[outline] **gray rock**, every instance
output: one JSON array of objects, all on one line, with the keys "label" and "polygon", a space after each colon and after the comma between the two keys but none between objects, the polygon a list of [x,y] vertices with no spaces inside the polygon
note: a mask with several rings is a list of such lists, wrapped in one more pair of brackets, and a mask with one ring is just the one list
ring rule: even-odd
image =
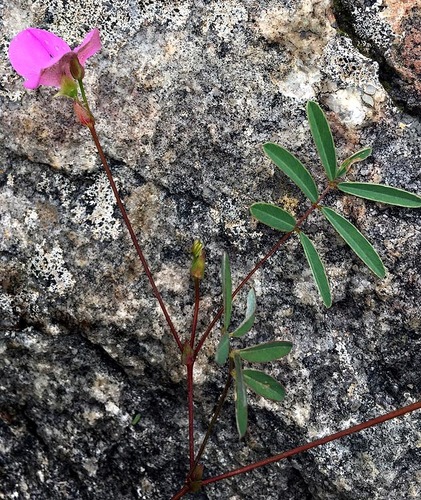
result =
[{"label": "gray rock", "polygon": [[[377,47],[391,65],[400,62],[394,42],[397,27],[374,6],[365,11],[359,1],[349,17],[348,2],[340,2],[336,17],[342,30],[351,26],[353,40],[338,28],[329,1],[148,1],[30,2],[19,0],[1,7],[3,48],[19,30],[32,25],[55,32],[74,47],[93,26],[100,29],[104,50],[88,61],[85,81],[101,139],[134,227],[181,338],[189,336],[194,299],[189,272],[189,250],[195,237],[205,241],[207,260],[198,333],[203,332],[220,305],[220,261],[223,250],[229,251],[235,284],[277,240],[277,233],[252,221],[247,208],[255,201],[276,202],[299,215],[309,207],[298,191],[263,155],[260,144],[273,140],[294,152],[314,174],[321,189],[325,182],[305,117],[305,101],[316,98],[328,115],[341,160],[363,146],[373,145],[373,156],[354,168],[349,178],[389,184],[421,193],[419,166],[421,126],[415,97],[419,91],[414,74],[396,66],[402,85],[393,77],[385,84],[382,69],[370,50],[364,55],[352,40]],[[68,101],[52,98],[54,90],[24,91],[21,78],[14,74],[4,52],[1,58],[0,197],[0,360],[0,499],[168,499],[182,486],[188,466],[186,385],[178,351],[153,296],[121,220],[87,131],[76,124]],[[420,399],[420,220],[418,211],[394,208],[334,194],[327,201],[356,224],[375,246],[389,271],[385,280],[375,279],[317,214],[304,226],[325,259],[334,294],[332,309],[323,309],[297,240],[290,240],[251,280],[258,296],[256,327],[239,345],[275,339],[290,340],[295,345],[291,354],[267,369],[288,388],[286,400],[279,405],[250,395],[250,427],[245,440],[238,442],[231,396],[203,460],[207,477],[256,461],[403,406]],[[420,416],[417,412],[277,464],[209,486],[197,498],[316,500],[403,500],[421,496]],[[225,380],[225,373],[212,360],[221,330],[215,329],[198,359],[195,372],[196,434],[199,443]],[[242,319],[246,289],[234,306],[234,321]]]}]

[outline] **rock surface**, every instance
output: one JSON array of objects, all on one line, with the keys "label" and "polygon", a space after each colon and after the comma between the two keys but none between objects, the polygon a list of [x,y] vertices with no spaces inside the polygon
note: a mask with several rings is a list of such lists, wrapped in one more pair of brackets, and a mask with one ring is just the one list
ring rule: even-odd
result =
[{"label": "rock surface", "polygon": [[[87,63],[86,83],[103,145],[132,221],[178,331],[187,339],[193,310],[193,289],[189,275],[189,250],[195,237],[205,242],[208,262],[198,331],[202,333],[220,304],[219,263],[223,249],[228,251],[236,284],[278,239],[275,232],[252,221],[247,211],[252,201],[273,201],[299,215],[308,207],[297,189],[262,155],[261,144],[272,140],[291,150],[312,170],[321,189],[325,182],[305,118],[305,101],[315,98],[327,112],[341,159],[365,145],[373,145],[373,156],[354,168],[351,179],[384,183],[421,193],[419,79],[420,2],[336,2],[293,0],[156,1],[98,0],[65,2],[17,0],[9,5],[1,4],[2,25],[0,163],[0,499],[169,499],[184,482],[188,457],[185,377],[178,352],[148,285],[117,210],[88,133],[75,123],[70,105],[46,88],[27,93],[5,57],[9,40],[20,30],[32,25],[55,32],[74,47],[91,28],[99,27],[104,49]],[[326,311],[318,298],[297,240],[290,241],[251,279],[259,300],[256,327],[243,343],[281,339],[294,343],[293,353],[269,369],[287,388],[287,399],[279,405],[250,395],[250,428],[245,440],[238,442],[232,400],[226,406],[204,460],[207,477],[280,452],[418,400],[421,386],[419,292],[421,283],[419,211],[398,209],[334,194],[328,201],[361,229],[377,249],[389,272],[384,280],[375,279],[320,217],[313,216],[305,227],[325,259],[334,294],[334,305]],[[418,412],[286,461],[210,486],[196,498],[315,500],[401,500],[421,497],[420,417]],[[224,382],[224,373],[212,361],[219,334],[217,328],[206,344],[195,368],[196,430],[199,442]],[[241,317],[245,297],[242,293],[235,308],[235,319]]]}]

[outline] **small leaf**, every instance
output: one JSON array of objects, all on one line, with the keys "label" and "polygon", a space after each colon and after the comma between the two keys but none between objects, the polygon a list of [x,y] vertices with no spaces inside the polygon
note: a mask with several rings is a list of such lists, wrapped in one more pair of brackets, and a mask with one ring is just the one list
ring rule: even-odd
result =
[{"label": "small leaf", "polygon": [[248,413],[247,404],[247,395],[245,386],[243,378],[243,374],[240,357],[237,355],[234,356],[235,372],[235,400],[236,416],[237,428],[241,439],[245,435],[247,428]]},{"label": "small leaf", "polygon": [[239,355],[245,360],[252,362],[264,362],[273,361],[281,358],[287,355],[291,351],[292,347],[292,343],[283,341],[272,341],[274,342],[263,343],[258,345],[243,349],[238,351]]},{"label": "small leaf", "polygon": [[300,161],[287,150],[276,144],[270,142],[263,145],[263,149],[266,155],[274,162],[276,166],[294,182],[310,200],[312,203],[316,203],[319,196],[315,182],[309,172]]},{"label": "small leaf", "polygon": [[261,202],[259,203],[255,203],[250,207],[250,211],[253,217],[268,226],[280,231],[289,232],[295,228],[296,222],[294,217],[286,211],[275,205]]},{"label": "small leaf", "polygon": [[321,210],[331,224],[356,254],[378,277],[382,278],[386,275],[386,271],[380,258],[376,251],[364,236],[360,232],[356,227],[343,217],[330,208],[324,207]]},{"label": "small leaf", "polygon": [[224,320],[224,332],[227,332],[230,324],[232,309],[232,283],[230,265],[228,254],[224,252],[222,260],[222,278],[223,298]]},{"label": "small leaf", "polygon": [[230,338],[229,334],[227,333],[226,333],[221,336],[215,355],[215,362],[221,366],[224,365],[228,357],[229,352]]},{"label": "small leaf", "polygon": [[135,415],[132,420],[131,424],[134,426],[138,424],[141,418],[141,413],[140,415],[139,413]]},{"label": "small leaf", "polygon": [[370,200],[387,204],[411,208],[421,208],[421,197],[413,193],[397,188],[380,184],[352,182],[344,182],[338,184],[338,188],[345,193],[353,195]]},{"label": "small leaf", "polygon": [[240,337],[244,335],[249,332],[253,325],[255,320],[256,303],[256,299],[254,290],[255,289],[251,288],[248,294],[247,299],[247,305],[245,318],[238,328],[230,334],[233,337]]},{"label": "small leaf", "polygon": [[337,178],[345,174],[349,169],[352,164],[362,161],[372,154],[372,147],[367,147],[358,151],[343,161],[337,173],[336,178]]},{"label": "small leaf", "polygon": [[310,239],[301,231],[299,235],[302,246],[313,275],[314,279],[319,291],[321,297],[326,307],[328,308],[332,305],[332,301],[330,289],[324,266],[320,258],[316,249]]},{"label": "small leaf", "polygon": [[282,401],[285,396],[285,390],[283,386],[272,377],[261,371],[249,369],[243,370],[244,383],[249,387],[255,392],[260,395],[268,399],[276,401]]},{"label": "small leaf", "polygon": [[307,115],[311,132],[323,166],[326,172],[328,179],[332,181],[336,178],[337,163],[335,147],[333,137],[328,122],[324,113],[318,104],[313,101],[307,101]]}]

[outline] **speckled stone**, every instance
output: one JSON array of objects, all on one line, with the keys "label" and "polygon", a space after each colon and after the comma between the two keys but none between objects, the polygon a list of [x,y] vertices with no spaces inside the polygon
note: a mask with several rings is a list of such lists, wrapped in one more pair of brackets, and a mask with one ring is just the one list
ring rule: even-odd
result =
[{"label": "speckled stone", "polygon": [[[0,6],[2,45],[0,107],[0,498],[65,500],[168,499],[182,486],[188,464],[186,385],[180,357],[123,226],[88,133],[75,122],[69,101],[54,97],[53,89],[26,91],[5,56],[9,40],[21,29],[32,25],[53,31],[74,47],[92,27],[99,27],[104,49],[86,64],[86,84],[101,140],[134,227],[182,339],[189,335],[193,310],[193,288],[189,275],[189,250],[195,237],[205,242],[207,261],[198,331],[203,332],[221,303],[219,262],[223,250],[229,251],[235,284],[277,240],[277,233],[252,221],[247,208],[255,201],[277,202],[298,216],[308,208],[299,191],[262,155],[261,144],[272,140],[291,150],[312,171],[321,190],[326,182],[305,119],[305,102],[315,98],[327,112],[341,160],[366,145],[373,145],[373,156],[354,167],[349,179],[386,183],[421,193],[419,169],[421,125],[414,99],[417,94],[417,2],[408,2],[400,18],[386,14],[399,8],[399,2],[355,2],[354,17],[349,16],[348,2],[335,2],[336,18],[330,1],[280,0],[104,1],[17,0]],[[207,477],[283,451],[420,399],[420,217],[417,211],[393,208],[334,193],[328,203],[349,218],[373,242],[388,270],[385,280],[375,279],[317,214],[305,226],[324,258],[335,298],[331,310],[323,309],[298,242],[292,239],[252,278],[258,305],[255,329],[239,345],[276,339],[293,341],[292,354],[267,369],[287,387],[286,401],[275,404],[250,395],[250,428],[244,441],[238,441],[231,397],[204,459]],[[293,500],[407,500],[421,497],[420,412],[263,469],[213,485],[198,495],[198,499]],[[198,357],[195,376],[197,442],[202,435],[224,382],[224,373],[212,360],[220,332],[217,328]],[[371,39],[405,84],[393,77],[387,82],[373,53],[359,50]],[[245,291],[234,305],[234,322],[242,319]],[[406,35],[396,47],[396,34]]]}]

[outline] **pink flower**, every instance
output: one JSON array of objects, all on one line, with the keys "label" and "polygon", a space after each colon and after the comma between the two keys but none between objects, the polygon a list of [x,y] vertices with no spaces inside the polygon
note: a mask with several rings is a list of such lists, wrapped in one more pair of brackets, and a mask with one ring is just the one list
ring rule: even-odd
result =
[{"label": "pink flower", "polygon": [[81,66],[85,65],[86,60],[101,49],[101,45],[98,29],[94,29],[86,35],[81,45],[72,50],[65,41],[54,34],[37,28],[29,28],[17,34],[12,40],[9,47],[9,59],[16,72],[25,78],[24,86],[29,89],[35,89],[41,85],[50,86],[59,88],[64,75],[72,78],[70,71],[70,62],[76,53]]}]

